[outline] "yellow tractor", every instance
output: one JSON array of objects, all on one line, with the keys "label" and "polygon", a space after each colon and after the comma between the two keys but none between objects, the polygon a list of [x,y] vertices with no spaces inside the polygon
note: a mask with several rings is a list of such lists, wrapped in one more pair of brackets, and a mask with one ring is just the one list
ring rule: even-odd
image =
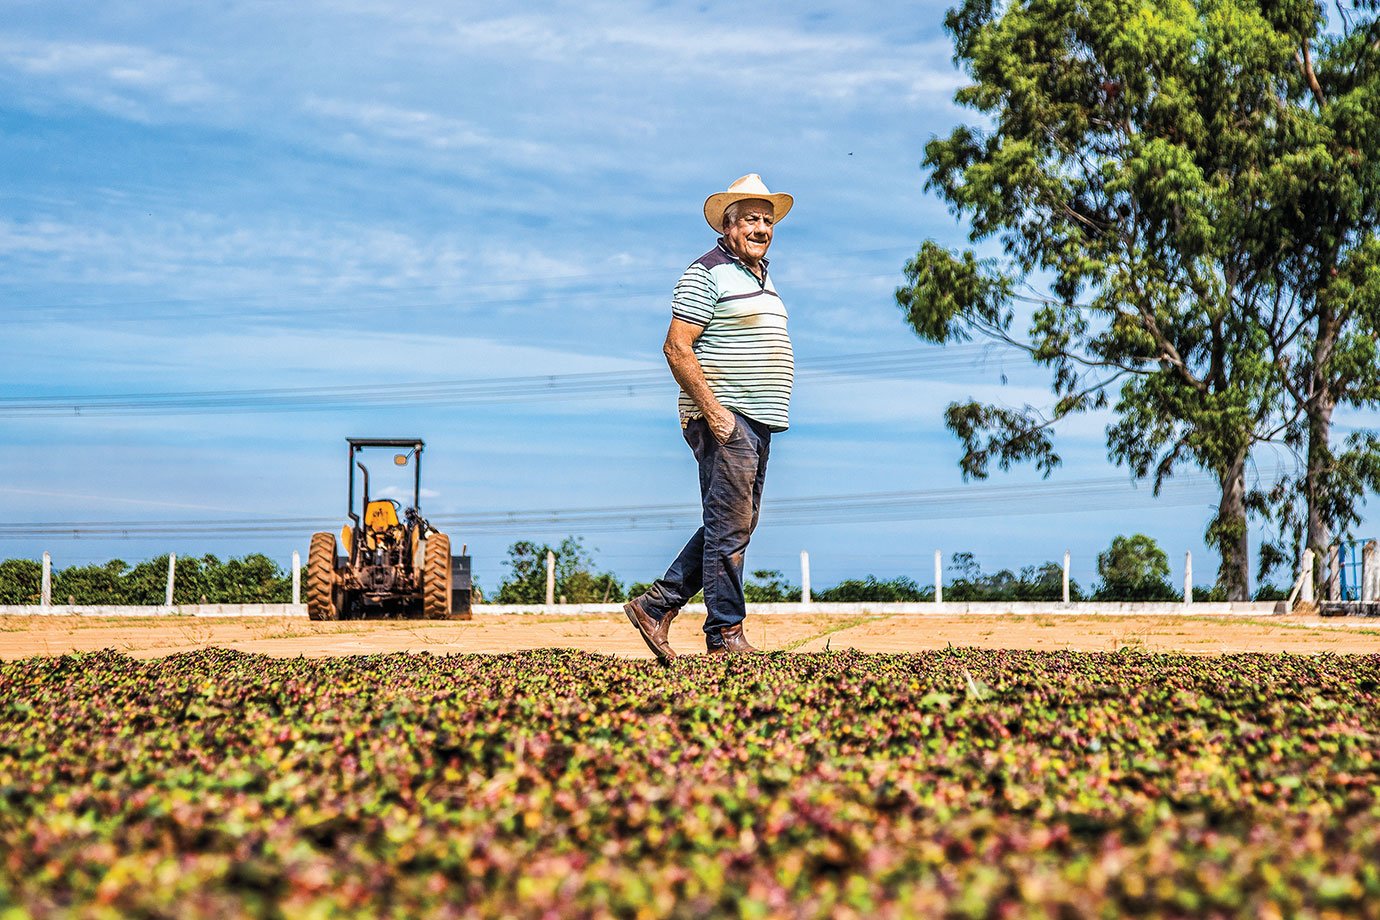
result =
[{"label": "yellow tractor", "polygon": [[[308,617],[316,621],[371,617],[406,617],[430,619],[470,619],[472,586],[470,560],[463,547],[459,556],[452,556],[449,537],[432,526],[420,513],[420,466],[424,443],[421,439],[349,439],[349,484],[348,515],[352,521],[339,532],[345,555],[338,555],[336,534],[321,531],[311,537],[306,577]],[[413,505],[404,509],[396,499],[371,499],[369,471],[357,458],[360,452],[374,447],[406,451],[394,455],[395,466],[413,465]],[[355,512],[355,468],[362,472],[362,514]]]}]

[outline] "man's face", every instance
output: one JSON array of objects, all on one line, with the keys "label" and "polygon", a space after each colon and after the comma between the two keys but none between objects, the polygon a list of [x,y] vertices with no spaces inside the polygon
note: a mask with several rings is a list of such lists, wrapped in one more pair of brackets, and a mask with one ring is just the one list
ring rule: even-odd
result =
[{"label": "man's face", "polygon": [[774,208],[770,201],[763,200],[749,200],[738,203],[725,217],[724,237],[726,245],[732,253],[749,264],[759,262],[765,255],[773,238]]}]

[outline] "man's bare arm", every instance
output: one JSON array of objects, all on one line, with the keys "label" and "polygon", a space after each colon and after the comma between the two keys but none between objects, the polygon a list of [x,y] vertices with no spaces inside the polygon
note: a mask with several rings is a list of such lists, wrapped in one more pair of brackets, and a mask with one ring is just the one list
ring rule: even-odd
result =
[{"label": "man's bare arm", "polygon": [[673,317],[663,349],[674,379],[698,407],[704,416],[715,438],[721,443],[726,443],[734,432],[736,423],[731,411],[722,406],[708,385],[701,366],[692,347],[703,331],[703,327]]}]

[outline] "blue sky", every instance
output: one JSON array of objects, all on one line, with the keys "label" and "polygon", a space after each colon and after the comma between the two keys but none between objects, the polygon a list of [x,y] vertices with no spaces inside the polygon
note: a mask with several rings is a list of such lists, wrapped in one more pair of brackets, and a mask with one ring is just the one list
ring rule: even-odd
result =
[{"label": "blue sky", "polygon": [[[1168,550],[1179,580],[1184,550],[1194,551],[1197,582],[1209,582],[1217,564],[1201,547],[1212,488],[1186,481],[1156,502],[1105,461],[1101,418],[1078,419],[1060,435],[1065,464],[1049,482],[1067,489],[1121,475],[1117,495],[1086,502],[972,487],[975,504],[898,513],[893,521],[772,520],[772,499],[960,488],[957,444],[941,425],[944,405],[967,396],[1046,405],[1044,378],[1013,357],[971,346],[947,357],[913,339],[892,299],[906,258],[929,236],[959,246],[964,230],[923,187],[922,145],[966,117],[950,103],[957,85],[939,4],[523,4],[519,13],[485,4],[350,2],[77,4],[48,0],[0,6],[0,387],[11,397],[381,385],[661,369],[670,290],[681,269],[714,243],[699,211],[704,197],[749,171],[797,199],[772,248],[772,270],[789,310],[800,371],[791,430],[775,441],[764,516],[748,565],[798,574],[798,552],[809,549],[816,586],[863,575],[930,577],[933,550],[974,552],[987,570],[1046,562],[1072,550],[1076,579],[1091,581],[1096,555],[1116,533],[1149,532]],[[605,397],[227,413],[0,418],[0,503],[9,522],[310,518],[341,522],[346,436],[425,437],[425,511],[432,515],[693,503],[696,473],[675,421],[675,386],[666,383]],[[52,552],[57,565],[177,553],[264,551],[284,563],[310,535],[0,539],[0,558]],[[600,564],[628,580],[651,580],[689,533],[645,522],[583,534]],[[556,540],[576,530],[557,524],[520,532],[451,533],[470,547],[480,584],[493,589],[513,539]],[[908,350],[915,361],[828,374],[830,358]],[[1032,470],[994,475],[991,486],[1039,482]]]}]

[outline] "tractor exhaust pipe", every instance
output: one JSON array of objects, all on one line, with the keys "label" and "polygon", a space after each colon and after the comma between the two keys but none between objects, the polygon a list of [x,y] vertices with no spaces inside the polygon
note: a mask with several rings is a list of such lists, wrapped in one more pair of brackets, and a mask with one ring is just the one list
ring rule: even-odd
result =
[{"label": "tractor exhaust pipe", "polygon": [[[352,566],[359,558],[363,528],[361,517],[352,506],[348,511],[348,515],[354,524],[353,531],[354,536],[349,547],[349,558]],[[367,468],[361,463],[355,463],[363,474],[363,508],[367,510],[369,501],[369,476]],[[353,490],[354,468],[351,467],[350,486],[351,502],[353,498]]]},{"label": "tractor exhaust pipe", "polygon": [[369,480],[369,470],[361,463],[357,462],[357,465],[363,475],[363,507],[367,510],[370,501]]}]

